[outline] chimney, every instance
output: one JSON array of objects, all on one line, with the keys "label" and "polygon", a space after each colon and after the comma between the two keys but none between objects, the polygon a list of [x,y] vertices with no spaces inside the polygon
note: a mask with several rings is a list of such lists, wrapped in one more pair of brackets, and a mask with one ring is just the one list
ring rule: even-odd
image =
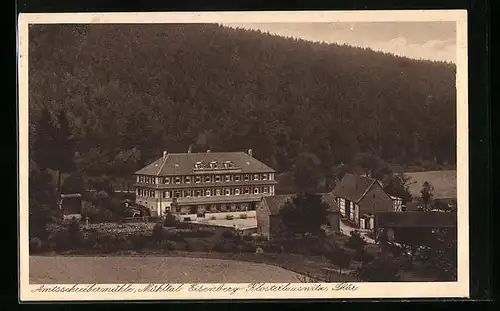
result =
[{"label": "chimney", "polygon": [[248,149],[248,155],[252,156],[252,149]]},{"label": "chimney", "polygon": [[167,151],[163,151],[163,158],[166,158],[168,153]]}]

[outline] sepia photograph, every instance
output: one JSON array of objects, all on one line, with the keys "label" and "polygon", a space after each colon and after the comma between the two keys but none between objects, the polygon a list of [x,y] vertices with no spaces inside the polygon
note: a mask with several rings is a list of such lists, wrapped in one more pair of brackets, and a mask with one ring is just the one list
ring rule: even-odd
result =
[{"label": "sepia photograph", "polygon": [[171,13],[135,19],[125,14],[27,14],[20,30],[20,99],[19,103],[20,163],[20,282],[31,298],[38,294],[58,296],[105,295],[110,299],[153,297],[182,299],[232,298],[292,298],[304,295],[327,298],[356,296],[369,297],[369,289],[400,292],[405,297],[422,295],[413,287],[431,295],[460,287],[453,295],[467,296],[468,283],[467,186],[467,116],[466,65],[465,12],[449,14],[389,14],[385,20],[372,13],[318,15],[269,13],[259,20],[259,13],[221,14],[199,13],[194,16]]}]

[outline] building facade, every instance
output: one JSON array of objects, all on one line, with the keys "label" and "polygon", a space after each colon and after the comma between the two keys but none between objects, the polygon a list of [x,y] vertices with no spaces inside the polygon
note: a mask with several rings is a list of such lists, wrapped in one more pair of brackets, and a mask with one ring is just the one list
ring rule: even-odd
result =
[{"label": "building facade", "polygon": [[355,225],[363,229],[374,230],[374,218],[377,213],[384,212],[393,212],[397,204],[383,189],[381,184],[377,180],[364,176],[350,174],[346,174],[342,180],[338,183],[332,193],[336,199],[338,204],[341,216]]},{"label": "building facade", "polygon": [[183,215],[193,215],[193,217],[215,217],[220,213],[233,213],[255,211],[256,203],[260,201],[263,196],[273,196],[275,189],[275,171],[254,157],[250,148],[247,153],[243,152],[230,152],[180,153],[170,154],[165,151],[162,157],[135,173],[136,179],[136,203],[148,207],[154,216],[162,216],[167,212]]}]

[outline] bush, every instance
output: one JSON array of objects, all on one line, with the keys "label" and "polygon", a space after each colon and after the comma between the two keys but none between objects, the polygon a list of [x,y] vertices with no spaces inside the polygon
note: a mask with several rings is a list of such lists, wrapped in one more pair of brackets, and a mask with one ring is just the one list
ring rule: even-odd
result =
[{"label": "bush", "polygon": [[182,222],[177,222],[177,225],[176,223],[175,228],[180,229],[188,229],[192,226],[190,224]]},{"label": "bush", "polygon": [[182,234],[176,233],[170,233],[163,237],[167,240],[177,242],[184,242],[185,240],[183,236],[180,235]]},{"label": "bush", "polygon": [[267,253],[281,253],[282,251],[282,246],[278,244],[274,244],[275,243],[271,244],[267,244],[261,245],[262,249]]},{"label": "bush", "polygon": [[235,235],[233,231],[234,230],[228,229],[226,230],[222,233],[222,237],[225,239],[229,239],[234,237]]},{"label": "bush", "polygon": [[43,249],[42,239],[36,237],[34,238],[30,238],[29,241],[29,251],[30,255],[32,252],[33,254],[41,252]]},{"label": "bush", "polygon": [[152,234],[151,236],[154,242],[159,243],[161,243],[165,237],[165,232],[164,227],[160,224],[156,224],[153,228]]},{"label": "bush", "polygon": [[255,240],[252,236],[248,235],[245,235],[242,237],[243,241],[251,241]]},{"label": "bush", "polygon": [[237,246],[239,252],[248,252],[252,253],[255,252],[256,248],[253,244],[249,243],[241,243],[241,244]]},{"label": "bush", "polygon": [[216,252],[229,253],[234,252],[238,252],[238,246],[234,243],[228,242],[230,243],[219,242],[214,246],[212,250]]},{"label": "bush", "polygon": [[368,263],[375,258],[373,256],[365,250],[363,249],[360,250],[357,250],[353,258],[353,260],[357,261],[362,262],[363,265]]},{"label": "bush", "polygon": [[71,238],[67,231],[59,231],[54,233],[49,236],[48,241],[50,248],[57,252],[61,252],[69,250],[71,250],[73,246],[71,242]]},{"label": "bush", "polygon": [[176,226],[178,222],[175,217],[175,216],[169,213],[165,216],[164,222],[164,226],[167,227],[174,227]]},{"label": "bush", "polygon": [[184,231],[177,233],[181,236],[184,237],[197,238],[201,238],[208,237],[214,235],[214,234],[212,231],[208,230],[199,229],[197,230]]},{"label": "bush", "polygon": [[327,251],[324,246],[317,242],[315,243],[310,243],[308,248],[307,249],[307,250],[309,254],[307,255],[315,256],[319,256],[326,255],[324,254],[328,252]]},{"label": "bush", "polygon": [[129,236],[117,235],[114,238],[115,242],[114,240],[115,245],[118,250],[132,250],[134,249],[134,245]]},{"label": "bush", "polygon": [[347,248],[356,250],[363,249],[366,244],[366,242],[361,235],[357,230],[353,231],[352,231],[350,236],[348,240],[345,242],[344,246]]},{"label": "bush", "polygon": [[325,257],[334,265],[339,268],[339,269],[342,274],[342,270],[348,268],[350,264],[351,260],[351,257],[344,249],[340,248],[335,248],[325,254]]},{"label": "bush", "polygon": [[176,250],[178,246],[176,242],[172,241],[164,241],[162,244],[162,248],[166,250]]},{"label": "bush", "polygon": [[134,250],[138,252],[142,251],[142,250],[148,246],[147,239],[147,237],[143,235],[134,235],[130,236],[130,241],[132,245]]},{"label": "bush", "polygon": [[90,233],[84,240],[84,246],[89,249],[90,249],[104,253],[111,253],[115,252],[120,249],[118,245],[116,239],[113,235],[94,232]]},{"label": "bush", "polygon": [[365,281],[374,282],[392,282],[400,280],[399,272],[400,268],[398,263],[392,260],[381,259],[379,258],[372,261],[358,271],[358,276],[361,280]]},{"label": "bush", "polygon": [[240,217],[242,219],[246,219],[247,218],[247,214],[241,214]]}]

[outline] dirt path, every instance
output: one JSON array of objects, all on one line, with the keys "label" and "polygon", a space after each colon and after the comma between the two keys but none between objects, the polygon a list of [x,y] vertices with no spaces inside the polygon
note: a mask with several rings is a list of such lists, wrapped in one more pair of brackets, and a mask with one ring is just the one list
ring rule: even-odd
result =
[{"label": "dirt path", "polygon": [[[346,235],[349,236],[350,236],[351,232],[355,230],[358,230],[359,232],[359,228],[352,227],[347,224],[343,221],[340,221],[340,229],[341,233]],[[376,244],[376,241],[367,235],[366,232],[364,232],[360,231],[361,235],[365,240],[368,243],[372,244]]]},{"label": "dirt path", "polygon": [[168,257],[128,257],[124,256],[94,257],[39,256],[30,256],[30,283],[34,284],[93,283],[162,283],[166,282],[175,283],[237,283],[270,282],[276,283],[287,282],[298,282],[299,274],[277,267],[264,264],[229,260],[202,258]]}]

